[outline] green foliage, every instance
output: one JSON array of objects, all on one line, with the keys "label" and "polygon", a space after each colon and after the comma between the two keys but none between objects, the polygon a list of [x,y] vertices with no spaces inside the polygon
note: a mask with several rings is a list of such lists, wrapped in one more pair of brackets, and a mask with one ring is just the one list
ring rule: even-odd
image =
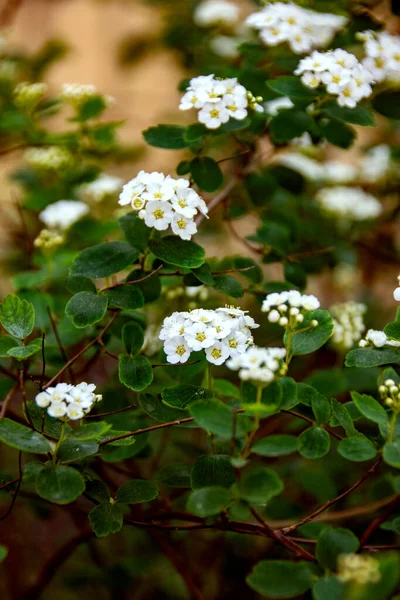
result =
[{"label": "green foliage", "polygon": [[247,582],[250,587],[263,596],[273,599],[279,599],[294,598],[310,589],[313,583],[313,573],[308,563],[276,560],[264,560],[255,565],[252,572],[247,578]]},{"label": "green foliage", "polygon": [[84,291],[76,294],[70,299],[65,309],[66,315],[69,317],[76,328],[85,328],[102,320],[106,312],[108,305],[108,301],[106,296]]},{"label": "green foliage", "polygon": [[383,458],[386,463],[393,467],[400,468],[400,441],[397,440],[393,442],[389,442],[384,446],[383,451]]},{"label": "green foliage", "polygon": [[297,450],[297,440],[295,436],[284,434],[279,435],[269,435],[256,441],[252,447],[252,451],[257,454],[270,457],[283,456],[291,454]]},{"label": "green foliage", "polygon": [[375,445],[366,437],[360,434],[358,435],[349,437],[343,440],[339,443],[338,450],[339,454],[350,461],[360,462],[376,458],[377,452]]},{"label": "green foliage", "polygon": [[9,334],[20,339],[26,339],[31,333],[35,324],[35,310],[31,303],[21,299],[17,296],[7,295],[0,305],[0,323]]},{"label": "green foliage", "polygon": [[347,367],[361,367],[365,368],[394,363],[400,363],[400,350],[393,348],[385,348],[381,349],[375,348],[359,348],[350,351],[346,356],[346,360],[345,363]]},{"label": "green foliage", "polygon": [[149,145],[166,149],[181,149],[185,148],[189,145],[185,138],[185,127],[170,125],[160,125],[153,127],[151,127],[142,132],[145,140]]},{"label": "green foliage", "polygon": [[297,444],[297,449],[302,456],[308,459],[318,459],[323,457],[329,452],[330,446],[330,440],[328,432],[322,428],[313,426],[307,429],[298,437]]},{"label": "green foliage", "polygon": [[[222,437],[228,438],[232,437],[234,417],[232,409],[218,400],[210,399],[205,400],[198,400],[190,405],[189,411],[197,424],[205,429]],[[247,417],[239,413],[236,417],[236,437],[242,436],[251,429],[251,424]]]},{"label": "green foliage", "polygon": [[167,263],[181,267],[194,268],[200,267],[204,263],[205,255],[204,249],[194,242],[182,240],[174,236],[168,236],[158,240],[152,240],[148,243],[150,249],[156,257]]},{"label": "green foliage", "polygon": [[123,515],[118,505],[109,503],[102,503],[91,510],[89,514],[89,521],[92,528],[97,537],[104,537],[112,533],[116,533],[121,530],[123,523]]},{"label": "green foliage", "polygon": [[170,388],[163,389],[162,396],[163,402],[170,407],[178,409],[187,409],[194,401],[213,398],[214,394],[211,391],[204,388],[200,388],[195,386],[180,385]]},{"label": "green foliage", "polygon": [[153,370],[151,364],[147,358],[143,356],[135,356],[119,355],[119,379],[125,386],[135,391],[141,391],[147,388],[151,383],[153,379]]},{"label": "green foliage", "polygon": [[129,322],[123,326],[122,331],[122,340],[124,344],[126,352],[130,355],[137,354],[141,349],[143,345],[144,341],[144,333],[142,327],[138,323],[134,322]]},{"label": "green foliage", "polygon": [[388,421],[388,417],[385,410],[379,402],[370,396],[363,394],[362,395],[356,392],[352,392],[351,396],[357,408],[362,414],[366,418],[380,425],[387,425]]},{"label": "green foliage", "polygon": [[258,468],[246,472],[242,478],[239,485],[241,497],[251,504],[264,506],[269,500],[278,495],[283,491],[284,485],[282,481],[275,471],[265,468]]},{"label": "green foliage", "polygon": [[72,502],[82,494],[85,489],[85,483],[83,478],[79,471],[72,467],[68,467],[57,465],[47,464],[39,473],[36,479],[36,490],[39,496],[44,499],[57,504],[68,504]]},{"label": "green foliage", "polygon": [[202,189],[208,192],[213,192],[219,187],[220,187],[223,181],[223,175],[221,170],[217,163],[211,157],[199,157],[192,160],[190,168],[195,183]]},{"label": "green foliage", "polygon": [[[303,321],[298,328],[298,333],[295,331],[291,341],[290,349],[292,354],[297,355],[301,355],[308,354],[315,351],[325,344],[332,335],[333,327],[332,319],[328,312],[323,310],[316,310],[307,312]],[[318,326],[314,327],[310,324],[314,320],[318,322]],[[287,340],[287,334],[285,334],[285,340]]]},{"label": "green foliage", "polygon": [[138,253],[128,242],[106,242],[88,248],[82,251],[74,261],[71,267],[71,274],[84,276],[95,279],[107,277],[123,270],[129,266],[136,260]]},{"label": "green foliage", "polygon": [[236,480],[236,476],[229,456],[223,455],[214,455],[210,456],[203,456],[199,458],[193,466],[190,477],[190,485],[194,490],[206,487],[219,486],[229,488]]},{"label": "green foliage", "polygon": [[153,501],[158,495],[158,490],[151,482],[144,480],[131,480],[122,485],[118,490],[115,497],[115,500],[121,503],[134,504]]},{"label": "green foliage", "polygon": [[380,114],[390,119],[394,119],[396,120],[400,119],[400,112],[399,105],[400,95],[398,91],[385,91],[375,96],[373,100],[373,108]]},{"label": "green foliage", "polygon": [[187,504],[187,510],[195,515],[202,517],[207,517],[216,515],[227,507],[231,500],[231,495],[228,489],[215,485],[211,487],[203,487],[192,492],[189,496]]},{"label": "green foliage", "polygon": [[355,535],[348,529],[327,527],[323,530],[318,539],[316,554],[317,560],[323,568],[334,570],[336,569],[338,556],[342,554],[350,554],[356,552],[359,546],[359,541]]},{"label": "green foliage", "polygon": [[4,443],[18,450],[38,454],[47,454],[51,449],[49,442],[39,433],[8,418],[2,418],[0,421],[0,440]]}]

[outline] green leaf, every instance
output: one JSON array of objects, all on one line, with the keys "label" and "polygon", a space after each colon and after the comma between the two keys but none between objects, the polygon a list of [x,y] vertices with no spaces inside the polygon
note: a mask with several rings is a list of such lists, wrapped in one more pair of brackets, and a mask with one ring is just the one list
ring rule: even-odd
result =
[{"label": "green leaf", "polygon": [[89,277],[78,275],[69,275],[67,281],[67,288],[70,292],[75,293],[81,292],[83,291],[96,293],[96,287],[93,281]]},{"label": "green leaf", "polygon": [[279,379],[282,390],[282,398],[279,406],[281,410],[285,410],[293,408],[298,402],[298,388],[296,383],[294,379],[289,377],[283,377]]},{"label": "green leaf", "polygon": [[57,451],[57,458],[62,462],[70,462],[83,460],[84,458],[97,454],[99,447],[95,440],[82,440],[67,436],[60,445]]},{"label": "green leaf", "polygon": [[[231,438],[233,429],[233,412],[230,407],[217,400],[210,399],[197,401],[189,406],[189,411],[197,424],[207,430],[226,438]],[[249,419],[242,414],[238,414],[236,425],[236,437],[241,437],[246,432],[251,429],[251,423]]]},{"label": "green leaf", "polygon": [[165,388],[162,392],[162,399],[165,404],[173,408],[184,410],[189,407],[190,404],[196,401],[213,398],[214,393],[207,389],[189,385],[179,385],[171,388]]},{"label": "green leaf", "polygon": [[107,103],[105,98],[99,95],[89,98],[85,100],[79,105],[78,112],[77,116],[73,120],[80,122],[86,121],[100,116],[107,106]]},{"label": "green leaf", "polygon": [[241,497],[251,504],[263,506],[267,504],[269,500],[278,495],[283,491],[284,485],[282,481],[275,471],[262,467],[260,467],[245,473],[240,482],[239,487]]},{"label": "green leaf", "polygon": [[311,399],[311,404],[312,410],[318,425],[324,425],[329,421],[331,413],[330,405],[327,399],[315,390],[315,393]]},{"label": "green leaf", "polygon": [[356,406],[363,416],[372,421],[378,424],[383,425],[388,425],[388,416],[385,410],[379,403],[379,402],[372,397],[365,394],[360,394],[357,392],[352,392],[351,396]]},{"label": "green leaf", "polygon": [[323,134],[329,142],[341,148],[347,149],[351,146],[354,141],[356,137],[356,131],[351,127],[347,125],[336,120],[331,120],[327,123],[322,125],[322,130]]},{"label": "green leaf", "polygon": [[218,514],[227,507],[231,500],[231,494],[229,490],[225,488],[217,486],[213,486],[211,487],[206,487],[193,491],[188,498],[187,507],[188,512],[201,517],[206,517]]},{"label": "green leaf", "polygon": [[142,252],[144,252],[147,247],[151,233],[151,229],[145,225],[144,221],[138,217],[136,213],[132,212],[125,215],[119,219],[119,226],[126,239],[133,247]]},{"label": "green leaf", "polygon": [[24,339],[30,335],[35,324],[35,311],[33,305],[26,300],[22,300],[16,296],[8,295],[4,299],[0,305],[0,323],[9,334],[20,339]]},{"label": "green leaf", "polygon": [[71,320],[74,326],[79,329],[88,327],[102,320],[107,310],[108,304],[107,296],[88,292],[80,292],[72,297],[67,304],[65,310],[66,314]]},{"label": "green leaf", "polygon": [[350,461],[359,462],[370,460],[376,457],[377,453],[375,445],[366,437],[360,434],[358,434],[347,438],[341,441],[338,446],[338,450],[339,454]]},{"label": "green leaf", "polygon": [[48,465],[39,473],[36,482],[36,490],[39,496],[56,504],[67,504],[72,502],[84,492],[85,488],[85,483],[81,474],[75,469],[71,467]]},{"label": "green leaf", "polygon": [[236,298],[241,298],[243,295],[243,289],[240,283],[233,277],[225,274],[215,275],[213,287],[218,291],[231,297]]},{"label": "green leaf", "polygon": [[69,439],[73,438],[77,440],[90,440],[99,438],[110,430],[112,426],[112,424],[105,421],[96,421],[98,422],[87,423],[79,427],[71,432],[68,436]]},{"label": "green leaf", "polygon": [[52,447],[45,437],[29,428],[7,418],[2,418],[0,421],[0,441],[18,450],[39,454],[45,454],[51,451]]},{"label": "green leaf", "polygon": [[197,157],[191,161],[191,171],[194,182],[198,185],[199,188],[208,192],[213,192],[219,187],[220,187],[223,181],[223,174],[219,166],[214,159],[207,157]]},{"label": "green leaf", "polygon": [[234,384],[229,381],[222,379],[213,379],[212,384],[213,390],[216,391],[218,395],[223,397],[230,398],[240,399],[240,391]]},{"label": "green leaf", "polygon": [[185,138],[186,127],[175,125],[167,125],[161,124],[156,126],[148,128],[141,133],[148,144],[155,147],[167,149],[181,149],[186,148],[189,144]]},{"label": "green leaf", "polygon": [[119,272],[131,265],[135,261],[138,256],[138,252],[127,242],[113,241],[115,242],[107,242],[90,247],[81,252],[74,261],[71,267],[71,275],[82,275],[91,278],[104,278]]},{"label": "green leaf", "polygon": [[[192,143],[197,141],[210,134],[210,130],[203,124],[198,122],[187,126],[185,132],[184,137],[187,142]],[[190,171],[190,165],[189,167],[189,173]]]},{"label": "green leaf", "polygon": [[372,103],[375,110],[382,115],[390,119],[394,119],[396,120],[400,119],[400,91],[396,90],[397,91],[385,91],[375,96]]},{"label": "green leaf", "polygon": [[271,599],[280,599],[295,598],[306,592],[313,584],[313,573],[308,563],[278,560],[264,560],[255,565],[251,574],[247,577],[246,581],[249,586],[258,593]]},{"label": "green leaf", "polygon": [[137,322],[131,322],[124,325],[122,329],[122,339],[127,353],[131,355],[137,354],[141,349],[143,345],[144,341],[144,332],[142,328]]},{"label": "green leaf", "polygon": [[311,103],[315,98],[318,92],[303,85],[300,78],[293,76],[280,76],[275,79],[267,81],[267,86],[274,91],[283,96],[287,96],[295,103],[299,101]]},{"label": "green leaf", "polygon": [[116,533],[121,530],[123,523],[123,515],[118,505],[109,502],[107,503],[102,503],[91,510],[88,516],[90,524],[97,537],[104,537],[112,533]]},{"label": "green leaf", "polygon": [[274,142],[278,144],[287,142],[295,138],[300,136],[307,131],[313,130],[315,127],[315,121],[311,116],[303,111],[294,108],[285,110],[279,111],[277,115],[272,118],[269,125],[271,135]]},{"label": "green leaf", "polygon": [[7,356],[15,358],[18,360],[24,360],[35,354],[42,349],[42,339],[38,338],[33,340],[28,344],[24,346],[19,346],[12,348],[7,352]]},{"label": "green leaf", "polygon": [[35,483],[37,477],[41,470],[45,468],[44,463],[38,462],[29,462],[24,465],[23,470],[23,477],[22,479],[23,483]]},{"label": "green leaf", "polygon": [[303,432],[298,438],[297,445],[299,453],[304,457],[310,459],[316,459],[321,458],[329,452],[330,446],[330,439],[327,431],[318,427],[310,427]]},{"label": "green leaf", "polygon": [[[169,422],[184,419],[188,417],[187,412],[179,409],[174,409],[164,404],[160,397],[147,394],[140,394],[139,399],[139,403],[141,407],[148,415],[157,420],[163,422]],[[180,425],[183,427],[196,427],[198,426],[192,422],[191,422]]]},{"label": "green leaf", "polygon": [[[333,415],[336,419],[339,424],[343,427],[346,432],[347,436],[352,436],[356,431],[354,426],[353,421],[348,410],[345,405],[342,404],[335,399],[331,399],[331,404]],[[331,423],[332,427],[334,425]]]},{"label": "green leaf", "polygon": [[257,264],[258,263],[249,257],[235,256],[233,259],[233,269],[244,269],[249,267],[253,267],[245,271],[240,272],[240,275],[248,279],[254,283],[261,283],[263,278],[263,273],[261,267]]},{"label": "green leaf", "polygon": [[189,464],[183,463],[175,463],[166,466],[160,469],[157,474],[157,482],[168,487],[175,488],[190,488],[190,476],[191,468]]},{"label": "green leaf", "polygon": [[391,363],[396,364],[400,363],[400,350],[395,348],[385,348],[381,349],[377,348],[357,348],[352,350],[346,355],[345,364],[348,367],[361,367],[365,368],[378,366]]},{"label": "green leaf", "polygon": [[8,351],[14,348],[19,348],[21,347],[17,345],[17,341],[7,336],[4,336],[0,337],[0,358],[4,358],[9,356]]},{"label": "green leaf", "polygon": [[128,284],[123,286],[120,286],[114,289],[106,290],[105,295],[108,299],[110,305],[120,308],[132,310],[144,307],[144,298],[140,289],[134,285]]},{"label": "green leaf", "polygon": [[[290,351],[294,355],[302,355],[312,353],[324,345],[331,336],[333,331],[333,323],[330,314],[324,310],[314,310],[306,313],[303,321],[298,329],[304,329],[310,326],[311,328],[307,331],[299,333],[294,333],[291,339]],[[312,320],[318,320],[318,327],[312,327],[311,323]],[[287,333],[285,333],[285,344],[287,341]]]},{"label": "green leaf", "polygon": [[0,546],[0,563],[4,561],[8,554],[8,550],[5,546],[1,545]]},{"label": "green leaf", "polygon": [[329,575],[318,580],[315,584],[312,591],[314,600],[343,600],[344,596],[344,588],[343,583],[338,580],[337,576]]},{"label": "green leaf", "polygon": [[386,443],[383,449],[383,458],[385,462],[391,466],[396,468],[400,468],[400,440],[395,441]]},{"label": "green leaf", "polygon": [[150,240],[149,245],[150,249],[156,257],[167,263],[181,267],[194,268],[200,267],[204,263],[205,257],[205,252],[203,248],[197,244],[191,241],[185,241],[176,236],[168,236],[157,240]]},{"label": "green leaf", "polygon": [[191,474],[190,481],[192,489],[197,489],[214,486],[218,486],[229,488],[236,480],[236,475],[231,463],[230,457],[226,455],[206,455],[199,458],[194,465]]},{"label": "green leaf", "polygon": [[291,244],[290,237],[290,230],[284,225],[272,221],[264,223],[261,227],[256,230],[256,236],[247,236],[249,240],[264,244],[267,248],[268,252],[272,250],[281,256],[286,256],[290,249]]},{"label": "green leaf", "polygon": [[359,541],[355,535],[349,530],[342,528],[325,527],[317,540],[316,558],[322,567],[328,569],[335,570],[337,566],[337,559],[339,555],[355,553],[359,546]]},{"label": "green leaf", "polygon": [[323,106],[323,112],[329,116],[342,122],[363,126],[375,126],[375,120],[371,112],[366,108],[362,106],[358,106],[354,108],[343,107],[338,105],[336,101],[333,101]]},{"label": "green leaf", "polygon": [[202,283],[206,285],[211,286],[214,284],[214,280],[210,267],[207,263],[205,263],[199,267],[195,269],[192,269],[192,272],[198,280]]},{"label": "green leaf", "polygon": [[132,504],[136,504],[153,501],[158,495],[158,490],[154,484],[149,481],[140,479],[130,480],[121,486],[116,493],[115,500],[121,503]]},{"label": "green leaf", "polygon": [[285,456],[297,451],[297,438],[291,435],[281,434],[283,435],[269,435],[256,441],[252,446],[252,452],[259,455],[272,457],[281,456]]},{"label": "green leaf", "polygon": [[388,338],[393,339],[399,341],[400,339],[400,323],[399,321],[395,321],[388,324],[384,327],[384,332]]},{"label": "green leaf", "polygon": [[148,387],[153,380],[153,370],[151,364],[147,358],[143,356],[135,356],[119,355],[119,379],[125,386],[135,391],[141,391]]}]

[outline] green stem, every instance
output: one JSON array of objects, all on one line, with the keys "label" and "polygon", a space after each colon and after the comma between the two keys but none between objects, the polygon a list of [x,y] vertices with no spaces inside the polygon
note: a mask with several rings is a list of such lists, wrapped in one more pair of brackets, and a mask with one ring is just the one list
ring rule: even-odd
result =
[{"label": "green stem", "polygon": [[393,411],[393,412],[390,423],[390,431],[388,441],[391,442],[393,441],[394,431],[396,423],[396,421],[398,413],[397,411]]}]

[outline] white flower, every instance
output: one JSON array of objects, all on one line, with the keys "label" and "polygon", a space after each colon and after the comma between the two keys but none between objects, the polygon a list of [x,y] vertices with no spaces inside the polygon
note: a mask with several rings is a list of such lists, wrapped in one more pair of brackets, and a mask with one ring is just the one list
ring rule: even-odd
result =
[{"label": "white flower", "polygon": [[274,116],[278,114],[281,109],[286,109],[293,108],[294,104],[290,99],[291,98],[284,96],[272,100],[265,103],[265,110],[269,115]]},{"label": "white flower", "polygon": [[368,345],[371,345],[375,347],[380,348],[385,346],[400,347],[400,342],[395,340],[390,340],[383,331],[369,329],[364,339],[359,342],[359,347],[364,347]]},{"label": "white flower", "polygon": [[193,220],[189,219],[182,214],[177,214],[175,213],[172,219],[171,224],[171,228],[174,233],[184,240],[190,240],[192,236],[197,232],[197,228],[196,224]]},{"label": "white flower", "polygon": [[360,303],[350,302],[332,305],[330,311],[333,318],[334,327],[331,342],[336,346],[342,349],[347,350],[351,349],[355,343],[359,341],[365,328],[363,316],[366,311],[366,305]]},{"label": "white flower", "polygon": [[338,580],[345,583],[353,583],[357,586],[362,586],[362,588],[367,589],[368,584],[376,584],[380,581],[382,576],[380,569],[379,561],[373,557],[363,554],[341,554],[338,558]]},{"label": "white flower", "polygon": [[69,83],[63,83],[61,90],[61,95],[63,99],[76,105],[78,105],[90,99],[99,95],[99,94],[95,86],[91,84]]},{"label": "white flower", "polygon": [[199,122],[204,124],[209,129],[216,129],[228,121],[230,115],[223,101],[221,101],[214,103],[206,103],[203,107],[198,114],[198,118]]},{"label": "white flower", "polygon": [[57,228],[63,231],[67,230],[69,227],[89,212],[89,207],[85,204],[81,202],[70,200],[61,200],[49,205],[40,213],[39,217],[44,224],[49,228]]},{"label": "white flower", "polygon": [[220,365],[224,363],[230,354],[229,349],[221,342],[217,341],[211,346],[206,349],[206,354],[207,360],[211,363],[216,365]]},{"label": "white flower", "polygon": [[36,396],[35,401],[38,406],[42,408],[47,408],[50,404],[52,399],[50,394],[45,391],[41,392]]},{"label": "white flower", "polygon": [[50,416],[56,418],[60,418],[66,415],[67,413],[67,405],[65,402],[59,401],[55,401],[51,403],[52,404],[48,407],[47,411]]},{"label": "white flower", "polygon": [[205,0],[196,7],[193,16],[194,22],[201,27],[211,27],[219,24],[232,25],[237,22],[239,15],[239,10],[237,6],[231,2],[224,0]]},{"label": "white flower", "polygon": [[107,198],[114,196],[120,191],[123,181],[121,178],[102,173],[93,181],[79,186],[76,191],[79,197],[88,202],[93,201],[97,203],[102,201]]},{"label": "white flower", "polygon": [[230,334],[227,335],[223,342],[223,343],[227,348],[230,356],[236,356],[237,354],[241,354],[246,351],[248,344],[248,336],[240,331],[233,330]]},{"label": "white flower", "polygon": [[[171,206],[169,203],[160,201],[152,201],[147,203],[146,208],[144,215],[144,220],[145,224],[149,227],[153,227],[159,231],[166,230],[171,222],[174,214]],[[139,213],[139,217],[143,218],[142,217],[141,213]]]},{"label": "white flower", "polygon": [[273,381],[279,371],[283,366],[282,360],[286,357],[286,348],[260,348],[256,346],[249,346],[244,353],[232,357],[227,363],[228,368],[239,372],[239,378],[245,381],[249,380],[266,383]]},{"label": "white flower", "polygon": [[201,308],[199,309],[191,310],[189,314],[188,312],[189,320],[193,322],[210,323],[214,321],[215,317],[215,311],[202,309]]},{"label": "white flower", "polygon": [[360,221],[373,219],[378,217],[382,211],[382,207],[379,201],[373,196],[364,192],[361,188],[357,188],[338,186],[320,189],[316,195],[316,200],[324,212],[339,219],[342,227],[354,221]]},{"label": "white flower", "polygon": [[197,210],[199,203],[200,197],[195,190],[188,188],[178,188],[175,193],[175,196],[171,198],[171,203],[175,211],[189,219],[193,218],[197,214]]},{"label": "white flower", "polygon": [[159,183],[148,183],[146,186],[146,192],[143,192],[142,197],[147,201],[155,201],[164,202],[170,200],[174,195],[174,190],[172,185],[171,180],[166,179]]},{"label": "white flower", "polygon": [[74,420],[78,420],[84,417],[84,413],[82,405],[78,403],[75,402],[71,402],[67,407],[67,415],[69,419]]},{"label": "white flower", "polygon": [[219,35],[214,37],[210,40],[210,48],[215,54],[224,58],[236,58],[241,55],[238,47],[241,43],[241,39],[236,37],[231,37],[223,35]]},{"label": "white flower", "polygon": [[246,108],[248,104],[246,97],[240,96],[236,94],[226,94],[223,99],[226,105],[226,108],[230,117],[234,118],[237,120],[243,120],[247,116],[248,112]]},{"label": "white flower", "polygon": [[381,144],[368,150],[368,153],[364,156],[360,162],[360,177],[362,181],[375,183],[386,176],[390,168],[391,160],[391,151],[389,145]]},{"label": "white flower", "polygon": [[302,294],[297,290],[291,290],[278,293],[272,293],[267,295],[262,305],[262,311],[269,314],[267,317],[269,321],[286,327],[295,328],[303,321],[305,313],[318,309],[320,305],[319,301],[315,296],[311,295]]},{"label": "white flower", "polygon": [[209,326],[204,323],[193,323],[187,330],[185,337],[189,345],[195,352],[213,345],[216,339],[216,332],[214,328]]},{"label": "white flower", "polygon": [[180,110],[189,110],[193,108],[202,108],[208,99],[208,95],[206,91],[201,89],[195,90],[190,90],[185,93],[181,100],[179,107]]},{"label": "white flower", "polygon": [[174,337],[170,339],[165,343],[164,348],[166,355],[167,361],[172,364],[185,363],[188,359],[190,355],[191,351],[187,343],[184,338],[180,336],[181,337]]},{"label": "white flower", "polygon": [[366,57],[363,61],[363,65],[371,74],[374,80],[378,82],[385,81],[394,81],[398,82],[400,78],[400,35],[391,35],[384,31],[379,33],[368,31],[358,35],[364,42],[364,49]]},{"label": "white flower", "polygon": [[398,287],[394,290],[393,295],[394,299],[398,302],[400,301],[400,287]]}]

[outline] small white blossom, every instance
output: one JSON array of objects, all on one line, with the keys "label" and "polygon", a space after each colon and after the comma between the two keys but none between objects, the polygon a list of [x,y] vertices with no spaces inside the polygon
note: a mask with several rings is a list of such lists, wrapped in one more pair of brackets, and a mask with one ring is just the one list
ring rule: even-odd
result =
[{"label": "small white blossom", "polygon": [[384,331],[369,329],[364,339],[360,340],[359,345],[361,347],[365,347],[369,345],[379,348],[386,346],[396,347],[400,347],[400,342],[398,341],[389,339],[384,332]]},{"label": "small white blossom", "polygon": [[320,189],[316,195],[316,200],[325,213],[338,219],[341,227],[347,227],[353,222],[375,219],[382,213],[382,207],[379,201],[373,196],[365,192],[362,188],[352,187],[336,186],[334,187]]},{"label": "small white blossom", "polygon": [[315,296],[303,294],[296,290],[292,290],[279,293],[272,293],[267,295],[262,305],[262,311],[268,314],[267,318],[269,322],[276,323],[284,327],[296,328],[298,324],[302,322],[304,318],[304,314],[310,311],[314,311],[320,307],[319,301]]},{"label": "small white blossom", "polygon": [[363,554],[343,554],[338,557],[338,574],[337,576],[340,581],[345,583],[349,582],[361,585],[375,584],[379,582],[381,578],[381,575],[379,563],[374,557]]},{"label": "small white blossom", "polygon": [[367,308],[365,304],[351,302],[332,305],[330,309],[334,327],[331,342],[334,346],[344,350],[349,350],[359,341],[365,328],[363,317]]},{"label": "small white blossom", "polygon": [[239,378],[245,381],[251,380],[261,383],[268,383],[274,380],[281,370],[282,375],[286,370],[283,361],[286,355],[286,348],[260,348],[256,346],[249,346],[245,352],[232,357],[227,363],[228,368],[239,372]]},{"label": "small white blossom", "polygon": [[212,27],[219,24],[232,25],[236,23],[239,17],[239,8],[234,4],[225,0],[205,0],[196,7],[193,16],[194,22],[200,27]]},{"label": "small white blossom", "polygon": [[76,190],[77,195],[86,202],[93,202],[98,203],[108,198],[111,198],[117,195],[120,191],[123,181],[121,178],[104,173],[101,173],[94,181],[80,185]]},{"label": "small white blossom", "polygon": [[47,412],[51,417],[60,418],[66,417],[72,420],[81,419],[88,413],[96,402],[101,401],[102,396],[94,393],[96,385],[82,382],[75,386],[71,384],[63,383],[58,384],[54,387],[49,387],[35,396],[35,401],[38,406],[42,408],[47,408]]},{"label": "small white blossom", "polygon": [[368,31],[360,33],[358,37],[364,40],[364,49],[366,57],[363,61],[363,65],[371,74],[374,80],[378,82],[384,81],[394,81],[398,82],[400,78],[400,35],[391,35],[386,32],[376,32]]},{"label": "small white blossom", "polygon": [[70,200],[61,200],[47,206],[39,215],[40,220],[50,229],[59,229],[63,231],[67,230],[73,224],[84,216],[89,212],[89,207],[85,204],[81,202]]}]

